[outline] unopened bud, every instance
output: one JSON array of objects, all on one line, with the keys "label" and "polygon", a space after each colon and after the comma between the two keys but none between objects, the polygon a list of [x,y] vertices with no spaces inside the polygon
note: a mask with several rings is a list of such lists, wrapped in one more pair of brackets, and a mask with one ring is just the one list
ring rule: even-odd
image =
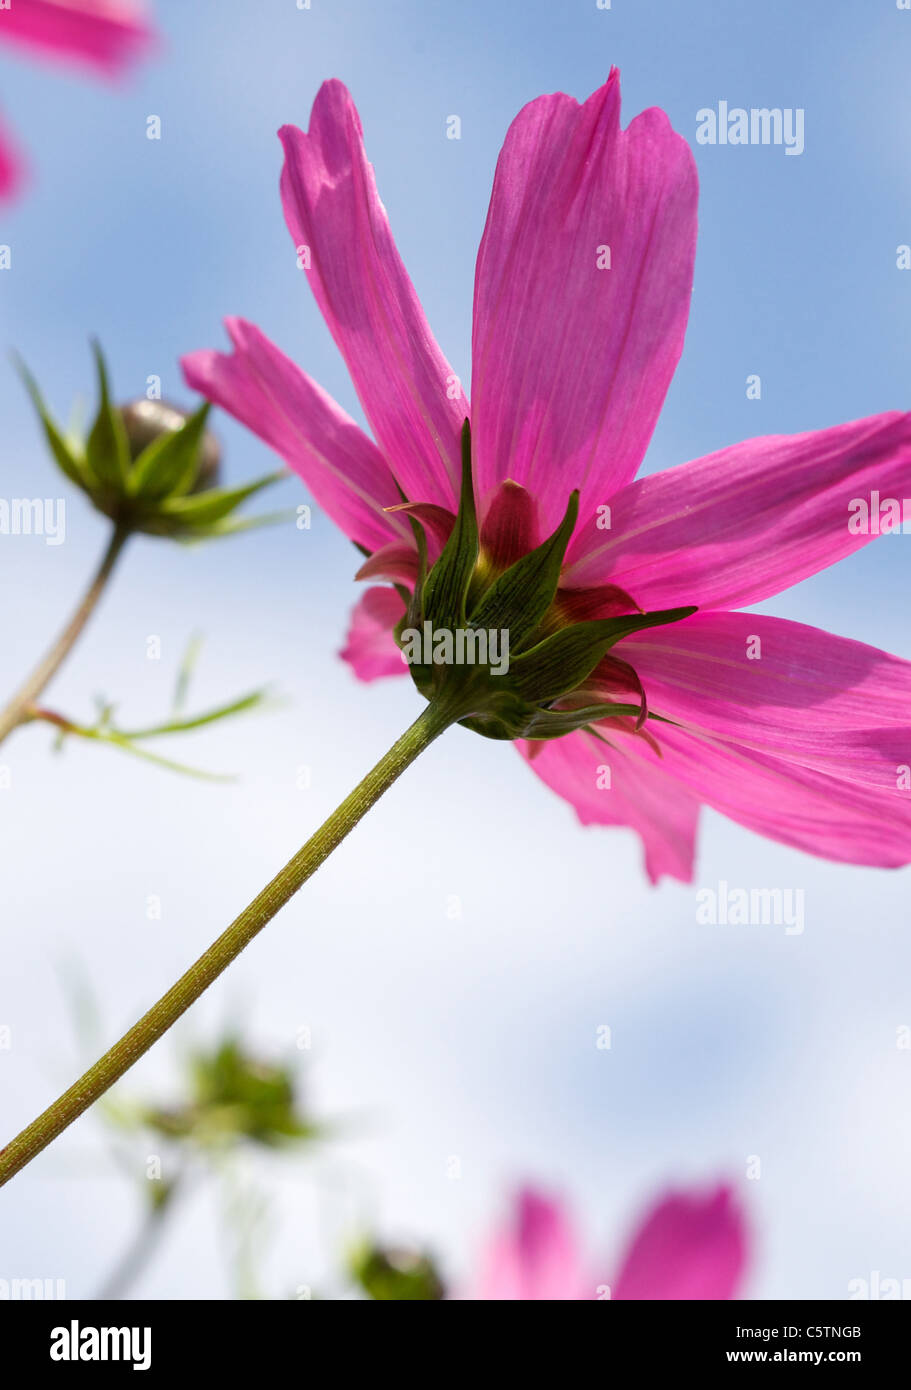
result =
[{"label": "unopened bud", "polygon": [[[174,433],[186,423],[191,413],[164,401],[141,397],[118,408],[125,427],[132,461],[136,460],[149,444],[165,432]],[[215,486],[220,472],[221,450],[213,434],[205,430],[198,453],[199,466],[197,477],[191,491],[195,493]]]}]

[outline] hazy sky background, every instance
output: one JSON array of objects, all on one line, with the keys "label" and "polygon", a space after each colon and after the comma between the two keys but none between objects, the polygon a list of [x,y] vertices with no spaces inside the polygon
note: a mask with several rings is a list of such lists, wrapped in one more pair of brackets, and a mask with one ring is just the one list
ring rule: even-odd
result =
[{"label": "hazy sky background", "polygon": [[[298,1060],[315,1113],[339,1121],[346,1135],[308,1160],[270,1160],[250,1168],[250,1181],[273,1196],[262,1286],[277,1297],[304,1283],[322,1286],[340,1241],[366,1218],[387,1238],[426,1240],[460,1278],[514,1181],[533,1179],[571,1200],[598,1275],[609,1275],[633,1217],[662,1187],[729,1177],[739,1188],[757,1238],[750,1295],[846,1298],[851,1279],[911,1276],[907,1157],[911,1133],[911,1053],[896,1048],[896,1029],[911,1024],[908,872],[869,871],[815,861],[704,813],[696,883],[649,888],[632,832],[584,829],[509,749],[455,729],[414,768],[192,1014],[128,1076],[123,1095],[172,1095],[182,1050],[239,1017],[251,1043]],[[23,354],[61,417],[92,388],[87,338],[101,336],[120,399],[142,394],[149,373],[162,376],[165,395],[190,403],[176,364],[182,351],[223,344],[222,315],[249,316],[362,420],[352,386],[295,263],[277,195],[280,123],[305,124],[320,81],[337,75],[352,89],[397,242],[444,351],[467,382],[473,266],[498,150],[512,115],[542,91],[586,96],[620,65],[625,121],[654,104],[694,143],[697,110],[718,104],[805,108],[806,149],[694,146],[701,179],[700,242],[688,342],[646,465],[658,469],[753,435],[806,430],[909,404],[909,273],[896,270],[896,246],[911,242],[911,17],[891,0],[619,1],[604,12],[591,0],[413,3],[157,0],[165,50],[119,90],[0,51],[1,106],[31,161],[32,186],[0,219],[13,268],[0,274],[0,340]],[[0,1022],[12,1027],[13,1048],[0,1054],[1,1137],[12,1136],[82,1068],[60,970],[78,961],[101,1003],[103,1040],[111,1040],[163,991],[277,869],[416,714],[420,699],[405,681],[360,687],[336,656],[355,594],[352,546],[318,513],[309,533],[287,526],[189,552],[141,538],[48,702],[76,717],[90,716],[96,692],[114,698],[131,724],[164,714],[182,647],[195,629],[207,636],[194,702],[200,706],[270,681],[289,699],[284,709],[172,743],[174,756],[243,777],[226,788],[181,780],[105,749],[75,744],[55,758],[45,729],[18,732],[1,751],[13,784],[0,793],[3,887]],[[71,1296],[91,1296],[139,1218],[134,1192],[105,1157],[98,1120],[86,1117],[0,1196],[0,1277],[65,1278]],[[2,679],[11,690],[60,625],[104,543],[106,524],[67,488],[67,543],[0,537]],[[763,607],[911,657],[907,602],[909,538],[890,537]],[[193,1200],[136,1292],[156,1297],[230,1294],[218,1207]],[[63,495],[15,372],[0,362],[3,497]],[[722,879],[736,886],[804,889],[807,930],[698,925],[695,892]],[[230,481],[270,469],[274,458],[251,436],[218,415]],[[307,497],[294,479],[272,494],[290,507]],[[762,375],[762,401],[746,400],[748,374]],[[145,139],[147,115],[161,116],[162,141]],[[146,920],[149,894],[163,898],[162,921]],[[449,114],[462,117],[461,141],[444,138]],[[612,1027],[612,1050],[595,1048],[600,1024]],[[762,1158],[761,1180],[746,1181],[748,1156]],[[161,637],[162,660],[146,659],[148,636]],[[294,1048],[301,1027],[312,1029],[310,1053]]]}]

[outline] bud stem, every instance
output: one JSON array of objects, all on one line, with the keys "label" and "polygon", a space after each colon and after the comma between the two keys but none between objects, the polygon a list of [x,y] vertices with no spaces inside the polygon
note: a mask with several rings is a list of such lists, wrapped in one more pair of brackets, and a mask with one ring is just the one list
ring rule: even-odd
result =
[{"label": "bud stem", "polygon": [[30,708],[53,678],[80,636],[99,601],[130,532],[125,526],[115,525],[109,543],[94,577],[69,622],[54,644],[0,714],[0,744],[21,724],[28,721]]},{"label": "bud stem", "polygon": [[110,1088],[189,1008],[313,874],[381,796],[440,734],[469,712],[463,700],[440,698],[429,704],[409,728],[289,862],[174,985],[110,1050],[106,1053],[48,1109],[0,1151],[0,1186],[6,1183]]}]

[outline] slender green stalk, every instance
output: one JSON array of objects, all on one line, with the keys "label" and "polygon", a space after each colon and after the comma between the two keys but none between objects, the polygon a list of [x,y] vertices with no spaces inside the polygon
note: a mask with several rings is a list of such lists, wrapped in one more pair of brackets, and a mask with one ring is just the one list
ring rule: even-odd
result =
[{"label": "slender green stalk", "polygon": [[469,711],[464,704],[440,698],[430,704],[300,850],[162,998],[62,1096],[0,1152],[0,1187],[16,1174],[114,1084],[154,1044],[201,995],[304,884],[390,786],[441,733]]},{"label": "slender green stalk", "polygon": [[165,1230],[167,1218],[175,1207],[175,1198],[180,1181],[179,1177],[173,1181],[166,1194],[157,1204],[148,1206],[143,1222],[134,1240],[95,1296],[96,1301],[110,1301],[123,1299],[128,1289],[143,1270],[157,1249]]},{"label": "slender green stalk", "polygon": [[74,613],[56,641],[0,714],[0,744],[21,724],[28,721],[30,705],[40,696],[72,649],[81,634],[99,601],[130,532],[126,527],[115,526],[100,564],[89,586]]}]

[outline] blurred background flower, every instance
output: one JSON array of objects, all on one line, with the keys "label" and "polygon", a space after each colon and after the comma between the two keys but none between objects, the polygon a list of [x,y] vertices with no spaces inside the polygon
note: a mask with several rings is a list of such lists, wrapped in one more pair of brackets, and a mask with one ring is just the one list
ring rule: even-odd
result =
[{"label": "blurred background flower", "polygon": [[349,1258],[349,1271],[354,1281],[369,1299],[377,1301],[437,1301],[445,1296],[444,1286],[437,1266],[432,1256],[418,1248],[383,1246],[366,1241],[354,1249]]},{"label": "blurred background flower", "polygon": [[289,1067],[250,1055],[236,1037],[228,1036],[211,1051],[194,1053],[189,1061],[188,1099],[171,1106],[152,1106],[139,1112],[142,1123],[168,1139],[186,1141],[203,1149],[227,1147],[245,1140],[269,1146],[279,1146],[289,1141],[315,1138],[319,1129],[297,1109],[295,1077]]},{"label": "blurred background flower", "polygon": [[257,1054],[231,1030],[211,1046],[193,1049],[184,1061],[184,1082],[176,1099],[161,1104],[126,1098],[116,1090],[99,1106],[98,1115],[105,1125],[110,1152],[139,1195],[140,1208],[146,1211],[135,1237],[105,1275],[97,1293],[104,1298],[123,1298],[159,1248],[167,1218],[186,1189],[215,1184],[222,1189],[222,1226],[232,1241],[232,1253],[226,1264],[233,1269],[237,1297],[260,1297],[259,1266],[267,1238],[268,1197],[237,1163],[246,1145],[288,1152],[312,1143],[328,1132],[310,1116],[302,1097],[299,1070],[290,1064]]},{"label": "blurred background flower", "polygon": [[481,1261],[478,1277],[466,1296],[484,1300],[730,1300],[741,1292],[748,1263],[748,1240],[743,1216],[728,1187],[719,1187],[706,1193],[696,1191],[672,1192],[657,1200],[638,1224],[617,1267],[616,1276],[608,1282],[592,1273],[589,1254],[581,1248],[567,1209],[559,1200],[529,1186],[515,1196],[509,1225],[493,1234]]},{"label": "blurred background flower", "polygon": [[[8,43],[26,57],[63,62],[109,78],[119,77],[152,48],[154,36],[143,6],[130,0],[15,0],[0,8],[0,42]],[[18,193],[24,174],[24,164],[13,139],[0,128],[0,200]]]}]

